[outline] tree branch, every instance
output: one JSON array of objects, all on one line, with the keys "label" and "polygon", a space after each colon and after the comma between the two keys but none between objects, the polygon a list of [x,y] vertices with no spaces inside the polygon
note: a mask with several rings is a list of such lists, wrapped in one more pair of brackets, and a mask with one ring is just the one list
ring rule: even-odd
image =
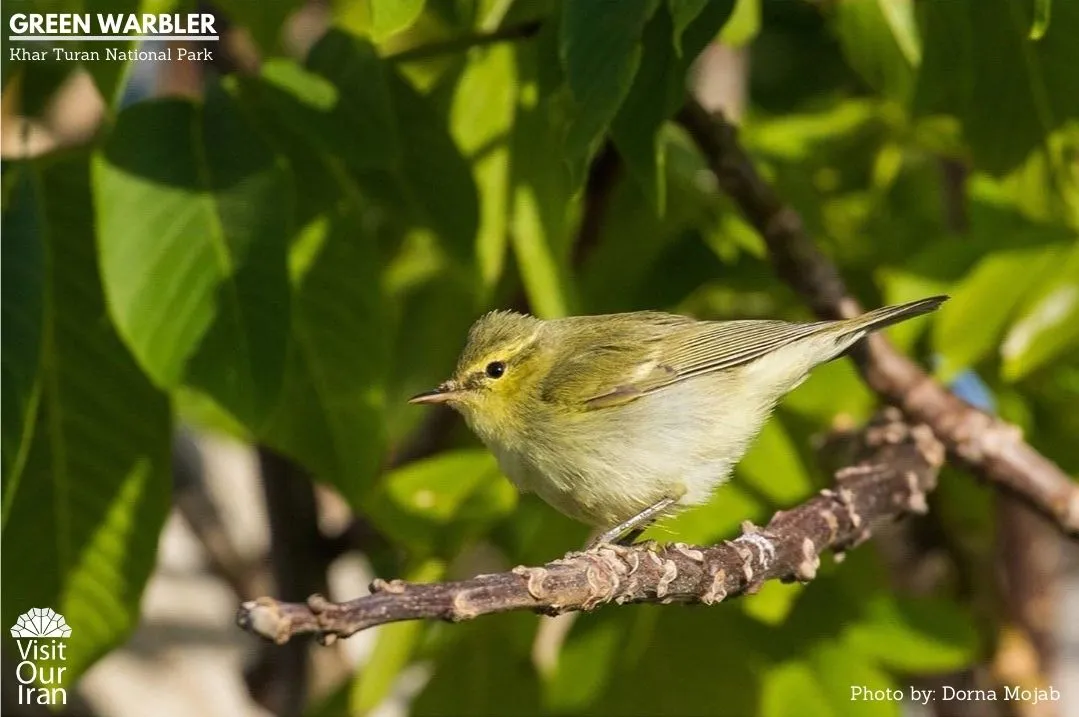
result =
[{"label": "tree branch", "polygon": [[530,38],[538,34],[542,24],[537,20],[516,25],[512,25],[492,31],[458,36],[445,40],[422,45],[387,55],[385,59],[390,62],[397,63],[426,59],[443,55],[466,51],[474,47],[480,47],[498,43]]},{"label": "tree branch", "polygon": [[325,643],[373,626],[396,621],[431,618],[459,621],[487,614],[526,609],[546,614],[593,609],[605,603],[715,603],[729,597],[755,592],[766,579],[812,580],[820,563],[819,554],[829,549],[841,552],[866,540],[874,521],[926,510],[925,495],[934,488],[945,452],[926,427],[909,428],[894,409],[863,433],[863,460],[836,473],[836,490],[824,490],[794,509],[777,513],[763,529],[745,523],[739,539],[712,546],[638,544],[630,547],[604,546],[589,552],[573,553],[540,567],[519,566],[511,571],[454,582],[422,584],[374,580],[370,595],[335,604],[316,594],[303,603],[282,602],[268,597],[243,603],[237,615],[238,624],[244,629],[281,644],[298,634],[316,633]]},{"label": "tree branch", "polygon": [[[1018,428],[972,407],[938,384],[878,333],[850,352],[867,384],[885,400],[901,408],[911,421],[928,425],[953,458],[992,483],[1021,498],[1072,537],[1079,537],[1079,485],[1059,468],[1024,441]],[[853,317],[863,310],[849,292],[833,263],[821,253],[807,233],[796,210],[782,202],[772,187],[760,176],[746,150],[737,142],[737,130],[720,115],[712,115],[692,99],[679,114],[679,120],[703,151],[721,188],[731,197],[765,241],[777,274],[799,293],[817,315],[823,318]]]}]

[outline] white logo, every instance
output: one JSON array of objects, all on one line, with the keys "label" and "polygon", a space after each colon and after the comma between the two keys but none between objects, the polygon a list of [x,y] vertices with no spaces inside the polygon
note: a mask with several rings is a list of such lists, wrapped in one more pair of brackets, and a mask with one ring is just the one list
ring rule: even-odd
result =
[{"label": "white logo", "polygon": [[60,686],[67,668],[62,664],[66,659],[66,639],[72,635],[72,629],[67,624],[64,616],[49,608],[32,608],[20,616],[10,630],[12,637],[16,639],[21,660],[16,668],[19,704],[66,705],[66,689]]}]

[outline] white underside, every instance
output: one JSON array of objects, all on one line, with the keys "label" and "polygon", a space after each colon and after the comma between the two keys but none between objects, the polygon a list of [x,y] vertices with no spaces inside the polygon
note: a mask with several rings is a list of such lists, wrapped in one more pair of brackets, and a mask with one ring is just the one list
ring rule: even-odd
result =
[{"label": "white underside", "polygon": [[524,444],[533,445],[542,435],[548,450],[531,450],[527,456],[488,442],[506,475],[523,491],[532,491],[565,514],[592,525],[608,527],[629,518],[662,499],[675,498],[682,507],[708,501],[716,487],[725,482],[754,439],[777,401],[805,378],[812,367],[844,351],[857,337],[851,337],[838,346],[832,337],[808,339],[772,353],[744,367],[682,381],[624,405],[582,413],[573,424],[554,430],[541,416]]}]

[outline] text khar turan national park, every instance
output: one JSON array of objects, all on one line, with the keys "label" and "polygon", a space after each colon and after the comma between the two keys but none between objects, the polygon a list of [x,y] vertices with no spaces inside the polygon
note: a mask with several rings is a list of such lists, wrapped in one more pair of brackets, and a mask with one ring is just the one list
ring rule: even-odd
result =
[{"label": "text khar turan national park", "polygon": [[209,48],[172,47],[172,43],[138,48],[120,47],[104,47],[100,50],[87,48],[74,49],[62,46],[42,47],[41,42],[63,43],[73,41],[203,40],[218,41],[214,15],[209,13],[163,14],[15,13],[9,20],[9,42],[16,43],[8,47],[9,61],[38,62],[49,60],[62,61],[208,61],[214,59]]}]

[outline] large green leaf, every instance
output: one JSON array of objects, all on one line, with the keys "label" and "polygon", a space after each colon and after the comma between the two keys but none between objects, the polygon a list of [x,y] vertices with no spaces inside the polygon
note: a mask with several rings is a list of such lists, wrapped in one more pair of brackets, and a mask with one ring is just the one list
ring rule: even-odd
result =
[{"label": "large green leaf", "polygon": [[516,490],[500,473],[493,456],[487,450],[457,450],[399,468],[382,479],[367,512],[383,532],[405,545],[421,551],[452,555],[462,540],[483,530],[496,520],[511,512],[517,503]]},{"label": "large green leaf", "polygon": [[[7,197],[5,211],[36,216],[33,222],[5,226],[4,259],[32,272],[35,252],[43,252],[41,332],[42,340],[35,377],[38,399],[33,433],[24,432],[16,453],[24,456],[4,483],[17,488],[5,495],[3,537],[4,586],[2,608],[4,625],[12,625],[20,614],[32,608],[50,607],[64,615],[73,633],[67,642],[65,687],[103,653],[121,642],[137,621],[140,596],[155,559],[158,535],[169,507],[170,414],[167,398],[149,382],[116,334],[106,312],[92,233],[94,221],[89,188],[87,156],[81,154],[47,165],[20,165],[10,170],[29,175],[36,191]],[[5,419],[3,428],[5,452],[18,429]],[[9,295],[5,294],[4,317],[10,316]]]},{"label": "large green leaf", "polygon": [[541,54],[543,46],[519,48],[517,54],[519,77],[516,112],[511,145],[511,237],[518,268],[533,312],[545,318],[559,317],[573,312],[575,301],[569,266],[576,215],[579,207],[576,184],[563,160],[558,137],[551,118],[558,100],[557,91],[544,81],[544,62],[554,59]]},{"label": "large green leaf", "polygon": [[738,465],[737,470],[738,480],[751,487],[757,494],[765,497],[777,507],[791,506],[806,498],[814,490],[814,484],[798,450],[780,418],[776,416],[766,423],[748,452]]},{"label": "large green leaf", "polygon": [[[604,132],[628,93],[641,59],[641,37],[645,24],[656,9],[659,0],[594,0],[587,2],[565,2],[562,6],[560,55],[565,69],[567,82],[575,103],[575,110],[566,139],[566,151],[571,159],[588,155],[594,150],[596,141]],[[669,25],[665,42],[670,43],[672,32]]]},{"label": "large green leaf", "polygon": [[299,461],[318,478],[333,483],[355,507],[380,469],[385,448],[382,418],[385,373],[388,359],[388,317],[380,280],[376,246],[364,227],[364,217],[360,208],[347,208],[311,223],[293,250],[292,274],[294,295],[288,358],[283,389],[263,437],[269,444]]},{"label": "large green leaf", "polygon": [[924,112],[946,112],[959,118],[978,167],[1000,174],[1014,167],[1054,129],[1067,119],[1079,117],[1079,95],[1073,70],[1079,63],[1079,45],[1073,40],[1079,32],[1079,4],[1072,2],[1055,3],[1051,28],[1039,40],[1030,39],[1030,29],[1034,23],[1034,0],[953,0],[918,4],[924,40],[924,57],[918,80],[916,107]]},{"label": "large green leaf", "polygon": [[41,240],[42,222],[40,188],[35,185],[33,174],[27,167],[6,170],[3,178],[2,255],[0,279],[3,351],[0,355],[0,374],[2,378],[2,433],[3,517],[5,523],[11,503],[8,493],[15,490],[17,484],[8,480],[21,474],[33,431],[40,392],[38,377],[42,339],[45,291],[45,243]]},{"label": "large green leaf", "polygon": [[1067,253],[1059,246],[1041,247],[993,252],[980,261],[973,269],[951,292],[952,297],[941,309],[938,317],[933,323],[933,344],[942,359],[940,371],[946,380],[994,352],[1016,308],[1027,293],[1051,275]]},{"label": "large green leaf", "polygon": [[423,12],[425,0],[370,0],[371,30],[373,38],[378,41],[408,28]]},{"label": "large green leaf", "polygon": [[741,47],[751,42],[760,32],[762,21],[762,0],[736,0],[729,19],[724,25],[718,39],[725,44],[732,47]]},{"label": "large green leaf", "polygon": [[851,647],[874,658],[884,666],[913,673],[929,674],[959,669],[970,665],[978,655],[979,639],[972,615],[966,610],[952,602],[934,599],[900,599],[883,593],[869,599],[864,608],[865,616],[847,626],[844,631]]},{"label": "large green leaf", "polygon": [[850,0],[835,5],[835,28],[848,61],[868,85],[884,96],[905,102],[912,92],[917,64],[920,59],[920,48],[917,44],[917,35],[914,31],[913,4],[910,0]]},{"label": "large green leaf", "polygon": [[1019,310],[1017,319],[1011,326],[1000,348],[1003,361],[1003,375],[1010,380],[1016,380],[1060,357],[1068,355],[1074,356],[1079,347],[1079,243],[1068,251],[1052,252],[1053,271],[1043,274],[1044,279]]},{"label": "large green leaf", "polygon": [[412,705],[412,713],[420,717],[437,716],[455,717],[465,714],[476,717],[520,716],[544,714],[540,697],[540,682],[528,654],[540,619],[530,614],[517,612],[500,615],[491,615],[473,622],[452,627],[451,643],[443,646],[435,661],[431,679]]},{"label": "large green leaf", "polygon": [[759,714],[763,717],[798,717],[802,715],[818,715],[826,717],[838,714],[826,697],[811,666],[800,660],[791,660],[772,667],[765,675],[762,687],[762,701]]},{"label": "large green leaf", "polygon": [[[733,0],[718,0],[707,4],[684,26],[679,28],[678,23],[686,18],[679,15],[672,16],[665,5],[655,13],[644,30],[640,65],[623,103],[611,123],[611,136],[634,178],[641,183],[646,195],[661,215],[666,210],[666,145],[660,135],[661,126],[683,103],[687,86],[687,72],[692,62],[730,16],[734,6]],[[681,47],[672,46],[672,33],[678,38]]]},{"label": "large green leaf", "polygon": [[455,90],[450,118],[450,127],[455,141],[472,163],[472,172],[479,193],[480,219],[476,247],[476,259],[483,288],[490,291],[501,276],[508,244],[509,195],[510,191],[510,137],[513,127],[516,99],[515,92],[516,72],[513,48],[503,45],[471,51]]},{"label": "large green leaf", "polygon": [[211,88],[203,105],[174,100],[139,103],[125,110],[93,164],[102,272],[110,311],[119,331],[148,374],[162,387],[174,388],[184,381],[206,391],[248,426],[257,430],[276,401],[284,368],[289,300],[285,255],[291,222],[292,192],[289,171],[245,120],[236,102],[219,88]]},{"label": "large green leaf", "polygon": [[470,167],[431,102],[421,95],[396,69],[378,57],[372,45],[333,29],[312,48],[307,60],[307,69],[331,82],[337,91],[324,140],[334,154],[338,147],[353,147],[344,158],[362,189],[371,197],[383,199],[394,210],[436,232],[450,256],[471,267],[479,218],[477,191]]}]

